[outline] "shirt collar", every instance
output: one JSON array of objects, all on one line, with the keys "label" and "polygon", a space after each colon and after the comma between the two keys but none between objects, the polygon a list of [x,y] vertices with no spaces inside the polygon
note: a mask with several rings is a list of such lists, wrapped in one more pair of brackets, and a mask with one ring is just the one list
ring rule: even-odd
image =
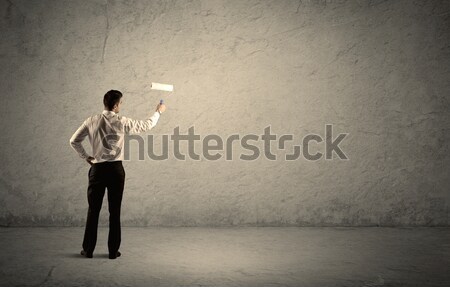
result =
[{"label": "shirt collar", "polygon": [[112,115],[112,116],[116,115],[116,113],[112,111],[107,110],[103,110],[102,114],[107,115]]}]

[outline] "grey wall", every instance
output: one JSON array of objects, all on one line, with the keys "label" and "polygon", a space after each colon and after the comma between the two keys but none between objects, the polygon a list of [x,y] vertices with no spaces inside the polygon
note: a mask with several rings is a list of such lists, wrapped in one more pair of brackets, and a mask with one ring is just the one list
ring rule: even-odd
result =
[{"label": "grey wall", "polygon": [[[191,125],[202,137],[214,133],[226,138],[230,134],[262,133],[269,124],[275,134],[294,134],[297,145],[308,132],[324,135],[326,124],[333,124],[335,134],[349,133],[340,146],[350,159],[308,161],[303,158],[293,161],[284,160],[285,151],[278,151],[276,162],[261,158],[255,161],[195,160],[178,161],[172,155],[167,161],[137,160],[137,146],[132,146],[132,160],[124,163],[127,177],[122,213],[123,225],[301,225],[401,225],[449,225],[449,156],[450,26],[450,1],[109,1],[1,1],[1,128],[0,225],[83,225],[87,210],[86,194],[88,165],[69,147],[68,139],[86,117],[102,111],[102,96],[110,89],[119,89],[125,94],[121,114],[139,119],[147,116],[163,96],[169,108],[152,132],[160,142],[162,134],[171,134],[177,125],[184,134]],[[175,84],[175,93],[169,96],[150,90],[150,81]],[[103,206],[101,222],[107,224],[107,205]],[[323,152],[322,144],[312,145]]]}]

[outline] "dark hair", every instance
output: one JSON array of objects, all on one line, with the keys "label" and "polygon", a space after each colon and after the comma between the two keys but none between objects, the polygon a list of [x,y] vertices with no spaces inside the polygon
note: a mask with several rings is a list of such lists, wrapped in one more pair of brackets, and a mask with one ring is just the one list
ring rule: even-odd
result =
[{"label": "dark hair", "polygon": [[116,90],[109,90],[104,96],[103,102],[106,109],[111,110],[113,109],[115,104],[119,103],[122,96],[122,94],[120,91]]}]

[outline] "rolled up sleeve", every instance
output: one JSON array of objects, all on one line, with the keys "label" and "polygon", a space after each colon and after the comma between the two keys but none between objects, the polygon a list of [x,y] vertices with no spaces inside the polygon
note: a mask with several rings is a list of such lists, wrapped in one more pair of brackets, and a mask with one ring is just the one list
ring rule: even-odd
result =
[{"label": "rolled up sleeve", "polygon": [[124,124],[124,129],[125,133],[129,134],[146,132],[147,131],[153,128],[157,123],[160,117],[160,116],[159,112],[155,112],[153,115],[148,118],[144,120],[136,120],[129,118],[123,117],[122,120]]}]

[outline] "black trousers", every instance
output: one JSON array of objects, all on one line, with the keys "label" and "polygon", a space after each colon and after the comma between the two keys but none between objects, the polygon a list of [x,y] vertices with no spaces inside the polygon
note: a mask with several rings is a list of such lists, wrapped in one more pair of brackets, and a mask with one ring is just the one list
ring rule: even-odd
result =
[{"label": "black trousers", "polygon": [[89,183],[87,192],[87,196],[89,205],[83,243],[83,249],[88,253],[93,253],[96,244],[99,216],[105,192],[105,187],[108,191],[109,223],[109,229],[108,244],[109,254],[115,254],[119,249],[121,241],[121,225],[120,221],[121,205],[124,187],[125,177],[125,172],[121,161],[112,161],[93,164],[89,171]]}]

